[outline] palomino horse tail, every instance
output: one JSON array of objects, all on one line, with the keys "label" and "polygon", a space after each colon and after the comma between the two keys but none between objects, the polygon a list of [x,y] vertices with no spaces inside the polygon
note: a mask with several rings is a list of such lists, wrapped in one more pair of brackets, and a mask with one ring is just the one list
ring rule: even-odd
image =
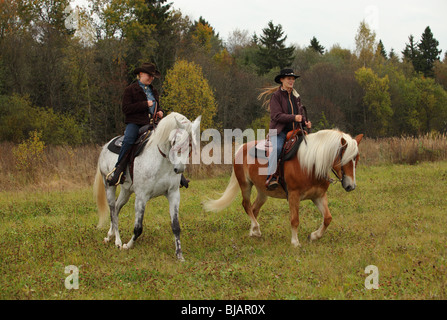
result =
[{"label": "palomino horse tail", "polygon": [[106,192],[105,190],[104,181],[98,164],[97,170],[94,182],[93,188],[94,198],[95,198],[98,209],[99,222],[98,223],[98,228],[102,227],[106,221],[108,213],[108,206]]},{"label": "palomino horse tail", "polygon": [[239,186],[238,181],[235,174],[234,169],[233,169],[231,177],[228,185],[226,189],[220,198],[216,200],[208,200],[203,203],[204,209],[207,211],[212,211],[216,212],[224,209],[230,205],[233,202],[237,195],[239,190]]}]

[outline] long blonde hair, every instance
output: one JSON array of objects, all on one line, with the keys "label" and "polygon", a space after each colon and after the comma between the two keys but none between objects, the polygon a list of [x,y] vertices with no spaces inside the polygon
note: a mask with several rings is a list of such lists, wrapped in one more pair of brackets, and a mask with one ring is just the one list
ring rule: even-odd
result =
[{"label": "long blonde hair", "polygon": [[[262,108],[263,107],[267,108],[268,111],[270,111],[270,102],[272,94],[281,88],[281,84],[280,86],[275,86],[264,88],[262,92],[258,95],[258,100],[263,100]],[[300,96],[296,90],[294,88],[292,92],[294,96],[298,98]]]},{"label": "long blonde hair", "polygon": [[263,100],[262,106],[266,108],[267,108],[268,111],[270,111],[270,102],[272,94],[278,90],[281,86],[282,85],[279,86],[275,85],[275,86],[264,88],[262,92],[258,95],[258,100]]}]

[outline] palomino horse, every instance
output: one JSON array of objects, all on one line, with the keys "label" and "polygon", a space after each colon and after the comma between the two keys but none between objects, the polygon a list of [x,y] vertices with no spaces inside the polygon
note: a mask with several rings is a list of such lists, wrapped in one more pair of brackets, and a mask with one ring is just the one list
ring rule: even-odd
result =
[{"label": "palomino horse", "polygon": [[[323,221],[319,229],[309,235],[311,241],[321,238],[329,225],[332,219],[328,206],[327,191],[332,180],[328,177],[332,169],[341,182],[344,189],[349,192],[356,188],[355,171],[359,156],[358,146],[364,135],[359,135],[354,139],[349,135],[337,130],[323,130],[306,136],[306,142],[302,143],[295,157],[284,163],[284,177],[288,191],[288,198],[292,236],[291,242],[296,247],[300,246],[298,238],[299,214],[299,207],[300,201],[309,199],[313,201],[323,216]],[[251,221],[250,236],[261,236],[260,227],[257,219],[260,209],[269,197],[288,199],[282,186],[273,191],[267,191],[265,186],[266,176],[260,174],[260,169],[265,169],[266,165],[254,160],[248,152],[257,142],[250,142],[241,146],[236,153],[234,161],[233,171],[229,184],[220,199],[207,201],[203,204],[206,211],[219,211],[230,205],[237,195],[239,187],[243,198],[242,204]],[[257,190],[257,197],[253,205],[250,200],[251,191],[254,184]]]},{"label": "palomino horse", "polygon": [[[134,161],[133,180],[129,178],[122,184],[120,194],[115,202],[116,186],[110,186],[105,180],[106,176],[114,167],[118,156],[107,149],[109,142],[103,147],[99,157],[97,171],[94,186],[94,191],[98,207],[99,219],[99,226],[105,222],[107,212],[110,211],[111,225],[104,242],[109,242],[111,237],[115,235],[115,245],[119,248],[129,249],[133,247],[135,241],[141,235],[143,227],[143,220],[146,204],[150,199],[164,195],[169,201],[171,225],[175,237],[176,255],[179,260],[183,260],[180,242],[180,233],[179,214],[180,194],[179,190],[181,175],[184,171],[190,152],[190,137],[194,146],[198,144],[197,135],[200,124],[200,116],[192,123],[183,115],[176,113],[171,113],[160,121],[142,152]],[[120,238],[118,226],[118,215],[120,210],[128,201],[132,193],[135,193],[135,215],[134,234],[130,241],[123,246]],[[129,168],[125,177],[130,177]]]}]

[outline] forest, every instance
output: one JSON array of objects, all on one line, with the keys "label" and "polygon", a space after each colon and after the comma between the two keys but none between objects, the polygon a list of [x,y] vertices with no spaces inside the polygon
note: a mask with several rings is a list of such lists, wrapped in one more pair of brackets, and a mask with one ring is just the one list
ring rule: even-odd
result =
[{"label": "forest", "polygon": [[269,112],[258,97],[263,88],[274,85],[273,79],[281,68],[292,67],[299,76],[296,86],[315,129],[338,128],[352,134],[362,133],[371,138],[396,137],[415,137],[427,134],[445,134],[447,130],[447,54],[442,52],[429,26],[418,35],[409,35],[405,48],[386,48],[365,21],[360,21],[355,38],[356,49],[351,51],[336,44],[320,44],[316,36],[307,43],[287,45],[288,38],[280,23],[266,20],[264,29],[257,35],[236,27],[225,41],[203,16],[193,21],[165,0],[89,0],[88,7],[72,7],[69,0],[0,0],[0,141],[19,143],[27,139],[41,140],[48,145],[77,145],[102,143],[123,132],[124,126],[121,102],[123,89],[136,79],[132,71],[144,62],[154,62],[162,75],[154,84],[161,94],[161,105],[167,111],[177,111],[192,119],[202,113],[202,129],[268,128]]}]

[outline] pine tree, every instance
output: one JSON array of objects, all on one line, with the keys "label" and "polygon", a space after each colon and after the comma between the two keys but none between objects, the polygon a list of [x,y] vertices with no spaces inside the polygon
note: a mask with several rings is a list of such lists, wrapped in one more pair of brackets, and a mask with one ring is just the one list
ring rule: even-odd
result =
[{"label": "pine tree", "polygon": [[310,46],[308,48],[315,50],[315,51],[321,53],[319,54],[324,54],[325,47],[320,44],[318,40],[317,40],[315,36],[311,39],[310,44]]},{"label": "pine tree", "polygon": [[268,73],[272,68],[278,67],[281,69],[290,66],[294,59],[294,52],[295,48],[294,46],[286,47],[285,42],[288,36],[283,36],[284,32],[280,24],[276,26],[270,21],[267,28],[263,28],[263,35],[259,39],[260,44],[258,53],[257,54],[257,64],[260,74]]},{"label": "pine tree", "polygon": [[383,43],[382,40],[379,40],[379,44],[378,45],[377,50],[380,54],[382,56],[386,59],[387,59],[387,53],[386,51]]},{"label": "pine tree", "polygon": [[421,67],[420,64],[421,54],[418,48],[418,43],[415,42],[414,37],[415,36],[411,35],[409,37],[409,43],[407,43],[405,48],[402,52],[404,59],[408,59],[407,60],[412,62],[415,71],[420,71]]},{"label": "pine tree", "polygon": [[427,27],[422,35],[421,42],[417,45],[420,53],[420,69],[419,71],[423,72],[425,77],[434,77],[434,62],[438,60],[442,51],[443,50],[438,50],[439,42],[434,38],[429,25]]}]

